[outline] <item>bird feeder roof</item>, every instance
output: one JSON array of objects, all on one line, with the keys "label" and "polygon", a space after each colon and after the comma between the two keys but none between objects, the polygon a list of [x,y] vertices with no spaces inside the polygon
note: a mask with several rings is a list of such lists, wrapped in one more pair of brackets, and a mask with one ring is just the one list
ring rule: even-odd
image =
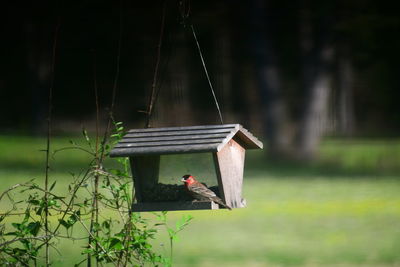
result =
[{"label": "bird feeder roof", "polygon": [[178,127],[156,128],[137,129],[129,130],[119,143],[114,147],[110,153],[110,157],[122,157],[139,155],[162,154],[196,153],[203,152],[218,152],[232,139],[246,149],[258,149],[263,147],[262,141],[260,141],[247,130],[239,124],[224,124],[222,125],[214,125],[196,126]]}]

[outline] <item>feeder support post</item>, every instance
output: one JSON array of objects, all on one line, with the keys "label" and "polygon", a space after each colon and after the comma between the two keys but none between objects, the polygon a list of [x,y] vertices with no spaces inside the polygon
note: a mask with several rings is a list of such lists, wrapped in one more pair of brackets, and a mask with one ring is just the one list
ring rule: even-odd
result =
[{"label": "feeder support post", "polygon": [[213,152],[216,174],[218,181],[221,198],[224,200],[227,205],[233,208],[238,208],[245,207],[245,202],[242,198],[242,190],[245,154],[245,150],[242,146],[232,139],[219,151],[214,153]]}]

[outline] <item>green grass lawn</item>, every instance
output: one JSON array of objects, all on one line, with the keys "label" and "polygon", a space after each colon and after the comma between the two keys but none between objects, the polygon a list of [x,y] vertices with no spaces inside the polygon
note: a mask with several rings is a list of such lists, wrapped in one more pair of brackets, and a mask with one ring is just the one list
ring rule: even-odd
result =
[{"label": "green grass lawn", "polygon": [[[187,229],[181,233],[174,249],[174,266],[400,266],[400,140],[325,140],[321,146],[318,160],[311,164],[265,160],[261,152],[251,152],[247,153],[244,187],[244,196],[247,200],[248,207],[231,211],[190,211],[169,213],[171,225],[184,214],[190,214],[195,217]],[[43,181],[44,153],[39,151],[45,147],[45,140],[40,138],[1,136],[0,141],[0,192],[18,182],[22,182],[32,178],[37,178],[37,183]],[[52,162],[51,179],[57,179],[57,191],[63,192],[71,180],[70,172],[78,172],[86,167],[89,158],[82,152],[66,151],[56,155]],[[61,242],[59,255],[53,250],[54,266],[70,266],[83,258],[77,250],[85,243]],[[164,233],[152,244],[161,251],[168,249],[166,237]],[[55,138],[54,148],[68,147],[68,138]],[[0,204],[0,211],[6,208],[7,200]],[[146,214],[150,219],[155,215]]]}]

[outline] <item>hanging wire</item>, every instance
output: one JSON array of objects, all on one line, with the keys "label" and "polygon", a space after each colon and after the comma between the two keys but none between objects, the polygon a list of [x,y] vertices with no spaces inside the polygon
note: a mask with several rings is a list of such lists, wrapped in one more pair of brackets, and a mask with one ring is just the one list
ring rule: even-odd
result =
[{"label": "hanging wire", "polygon": [[[164,32],[167,1],[165,0],[164,3],[159,41],[157,54],[157,58],[154,75],[151,94],[150,97],[148,107],[146,112],[147,116],[145,128],[150,128],[150,120],[153,112],[154,106],[160,90],[160,88],[157,89],[157,84],[159,68],[161,53],[161,49]],[[208,72],[200,45],[196,35],[194,27],[192,23],[190,23],[190,28],[196,43],[197,48],[202,64],[208,83],[210,87],[213,98],[217,109],[221,124],[223,124],[223,120],[222,115],[218,101],[210,78]],[[189,18],[191,9],[190,1],[186,0],[179,1],[179,9],[181,17],[181,22],[183,25],[185,27]]]},{"label": "hanging wire", "polygon": [[208,83],[210,87],[213,98],[218,112],[221,124],[223,124],[223,120],[222,115],[216,95],[210,78],[208,72],[203,55],[201,49],[193,24],[190,21],[188,24],[188,22],[190,18],[191,7],[190,0],[183,0],[179,2],[179,10],[181,17],[181,23],[185,27],[188,25],[190,25],[191,32],[195,40],[197,48],[202,64]]},{"label": "hanging wire", "polygon": [[212,84],[208,73],[207,69],[199,43],[194,29],[193,24],[190,24],[190,27],[196,43],[198,51],[207,79],[213,96],[216,107],[218,111],[219,116],[221,123],[222,124],[223,124],[223,120],[221,112],[217,98]]}]

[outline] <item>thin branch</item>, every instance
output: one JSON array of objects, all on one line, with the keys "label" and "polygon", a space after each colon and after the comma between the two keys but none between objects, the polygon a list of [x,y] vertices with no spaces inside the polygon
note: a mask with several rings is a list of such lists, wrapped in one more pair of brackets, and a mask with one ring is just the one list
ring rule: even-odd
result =
[{"label": "thin branch", "polygon": [[[100,121],[99,116],[99,112],[98,89],[97,82],[96,59],[96,55],[94,52],[93,57],[93,66],[94,92],[96,112],[96,128],[95,151],[95,159],[96,163],[95,170],[101,169],[101,160],[99,157],[99,125]],[[90,232],[92,233],[94,228],[94,224],[98,224],[98,194],[99,180],[99,176],[95,171],[94,176],[94,186],[92,194],[93,196],[92,205],[92,209],[90,221]],[[91,266],[91,255],[92,254],[88,253],[87,258],[87,267]],[[88,239],[88,246],[91,246],[93,239],[91,234]],[[95,238],[99,237],[97,229],[95,233]],[[96,256],[96,266],[98,266],[99,262]],[[96,242],[96,252],[98,249],[98,245]]]},{"label": "thin branch", "polygon": [[[106,256],[108,254],[106,249],[100,244],[98,242],[91,232],[80,218],[81,217],[78,217],[78,221],[80,222],[83,227],[96,243],[98,246],[103,252]],[[110,257],[110,258],[115,266],[117,266],[114,260]],[[93,248],[91,244],[88,245]]]},{"label": "thin branch", "polygon": [[0,244],[0,247],[8,245],[19,241],[26,240],[45,240],[49,238],[53,237],[53,235],[42,235],[44,236],[29,237],[25,237],[15,238],[11,240],[4,242]]},{"label": "thin branch", "polygon": [[71,207],[77,192],[83,183],[88,177],[88,175],[90,171],[90,169],[88,169],[80,181],[75,187],[70,199],[69,203],[67,205],[67,209],[66,207],[65,211],[61,217],[58,224],[54,230],[53,231],[53,235],[57,232],[61,225],[60,221],[64,220],[64,219]]},{"label": "thin branch", "polygon": [[112,93],[111,103],[110,106],[109,115],[106,128],[103,137],[101,148],[101,158],[105,157],[104,156],[105,150],[104,148],[106,143],[108,139],[111,126],[112,121],[113,123],[114,113],[114,109],[116,97],[117,87],[118,89],[118,83],[120,71],[120,62],[122,46],[123,24],[123,5],[124,1],[122,0],[120,2],[119,30],[119,35],[117,53],[116,71],[113,84]]},{"label": "thin branch", "polygon": [[79,238],[70,236],[58,235],[57,234],[57,238],[61,238],[68,239],[74,241],[84,240],[88,238],[86,236],[84,237]]},{"label": "thin branch", "polygon": [[[54,84],[55,76],[55,67],[56,55],[57,41],[60,25],[60,20],[58,17],[58,21],[55,30],[52,52],[51,73],[51,80],[49,89],[48,102],[48,107],[47,130],[46,156],[45,179],[45,191],[48,191],[49,176],[50,162],[49,164],[50,156],[50,150],[51,128],[52,107],[53,93]],[[48,218],[49,214],[48,209],[48,195],[46,192],[44,197],[45,203],[45,235],[48,236],[49,231]],[[46,238],[45,243],[45,262],[46,266],[50,266],[49,244],[49,240],[50,239]]]},{"label": "thin branch", "polygon": [[59,152],[67,150],[71,150],[73,149],[80,150],[89,154],[93,156],[94,156],[94,153],[88,150],[78,146],[72,146],[70,147],[65,147],[58,149],[53,152],[53,156],[54,155]]},{"label": "thin branch", "polygon": [[11,191],[18,187],[25,185],[26,184],[16,184],[14,185],[8,189],[3,192],[0,196],[0,202],[2,198]]},{"label": "thin branch", "polygon": [[[26,263],[22,261],[21,262],[21,258],[16,256],[15,255],[10,253],[6,251],[2,251],[5,253],[16,260],[16,261],[20,263],[24,266],[28,267],[30,266]],[[16,266],[18,266],[17,264]]]},{"label": "thin branch", "polygon": [[[44,193],[49,196],[49,195],[54,197],[58,200],[60,200],[63,204],[67,206],[69,204],[60,198],[60,197],[53,193],[49,191],[36,186],[32,187],[33,186],[25,186],[27,187],[38,190]],[[69,210],[68,208],[67,211]]]},{"label": "thin branch", "polygon": [[9,216],[24,215],[25,213],[26,212],[15,213],[11,213],[11,210],[9,214],[8,212],[6,213],[0,213],[0,216]]},{"label": "thin branch", "polygon": [[[118,42],[117,57],[116,72],[113,85],[112,95],[112,99],[110,109],[110,117],[114,117],[111,115],[113,114],[116,96],[117,87],[119,76],[120,70],[120,66],[121,50],[122,44],[123,24],[123,0],[121,0],[120,3],[120,7],[119,26],[119,37]],[[111,120],[109,120],[110,124]]]}]

